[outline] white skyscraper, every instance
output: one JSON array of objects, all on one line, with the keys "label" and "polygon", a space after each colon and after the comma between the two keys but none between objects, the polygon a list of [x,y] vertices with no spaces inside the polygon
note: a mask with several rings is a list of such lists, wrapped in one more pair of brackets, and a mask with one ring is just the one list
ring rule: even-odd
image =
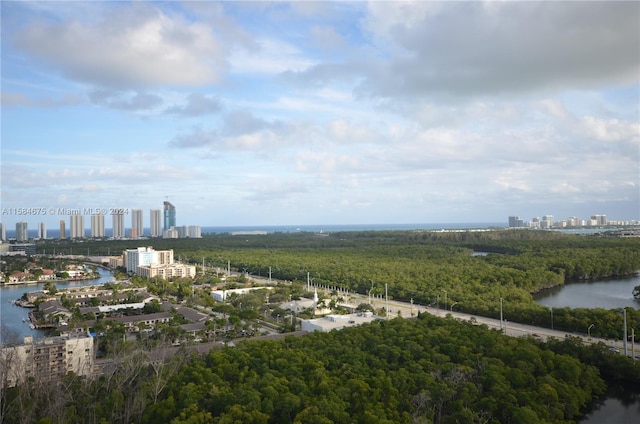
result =
[{"label": "white skyscraper", "polygon": [[38,225],[38,238],[41,239],[45,239],[47,238],[47,234],[46,225],[44,222],[40,222]]},{"label": "white skyscraper", "polygon": [[201,238],[201,227],[196,225],[191,225],[187,227],[187,237],[192,238]]},{"label": "white skyscraper", "polygon": [[79,214],[70,215],[70,239],[79,238],[85,238],[84,216]]},{"label": "white skyscraper", "polygon": [[124,238],[125,236],[124,218],[124,214],[113,214],[112,217],[112,221],[113,219],[112,225],[113,237],[117,239]]},{"label": "white skyscraper", "polygon": [[140,209],[132,209],[132,220],[130,238],[138,238],[144,236],[143,217],[143,211]]},{"label": "white skyscraper", "polygon": [[6,241],[6,228],[4,223],[0,223],[0,240],[2,241]]},{"label": "white skyscraper", "polygon": [[28,225],[26,221],[21,221],[16,223],[16,238],[17,242],[24,242],[28,241]]},{"label": "white skyscraper", "polygon": [[158,237],[162,236],[162,215],[160,209],[150,209],[150,233],[151,237]]},{"label": "white skyscraper", "polygon": [[92,214],[91,217],[91,237],[98,238],[105,237],[105,224],[104,220],[105,216],[102,214]]}]

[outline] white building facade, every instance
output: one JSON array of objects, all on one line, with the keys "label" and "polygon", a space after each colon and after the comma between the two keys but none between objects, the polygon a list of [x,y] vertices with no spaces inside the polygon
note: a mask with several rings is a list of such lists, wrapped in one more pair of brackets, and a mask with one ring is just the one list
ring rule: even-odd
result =
[{"label": "white building facade", "polygon": [[84,220],[84,216],[80,214],[74,214],[70,216],[70,238],[74,239],[75,238],[85,238]]},{"label": "white building facade", "polygon": [[112,233],[113,238],[118,239],[124,238],[125,236],[124,214],[112,214],[112,229],[113,235]]},{"label": "white building facade", "polygon": [[38,238],[41,239],[45,239],[47,238],[47,234],[46,225],[44,222],[40,222],[38,225]]},{"label": "white building facade", "polygon": [[162,215],[160,209],[150,209],[150,237],[158,237],[162,236]]},{"label": "white building facade", "polygon": [[105,223],[103,214],[92,214],[91,217],[91,237],[96,238],[100,238],[105,237]]},{"label": "white building facade", "polygon": [[134,238],[132,239],[143,237],[144,233],[143,220],[143,211],[140,209],[131,209],[131,215],[132,219],[131,228],[130,238]]}]

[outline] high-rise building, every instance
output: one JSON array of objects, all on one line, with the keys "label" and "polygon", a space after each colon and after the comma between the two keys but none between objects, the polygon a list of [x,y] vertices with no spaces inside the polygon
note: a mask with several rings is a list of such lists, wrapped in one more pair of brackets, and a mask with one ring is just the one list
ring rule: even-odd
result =
[{"label": "high-rise building", "polygon": [[597,226],[602,226],[607,225],[607,216],[605,215],[593,215],[595,216],[591,216],[591,220],[595,220]]},{"label": "high-rise building", "polygon": [[509,216],[508,223],[509,221],[509,227],[516,227],[516,228],[520,227],[524,227],[524,221],[518,216]]},{"label": "high-rise building", "polygon": [[168,201],[164,201],[163,205],[164,207],[164,229],[165,231],[171,228],[176,226],[176,211],[174,206]]},{"label": "high-rise building", "polygon": [[112,214],[112,229],[113,235],[112,233],[113,238],[120,239],[125,237],[124,214]]},{"label": "high-rise building", "polygon": [[6,228],[4,223],[0,223],[0,241],[6,241]]},{"label": "high-rise building", "polygon": [[59,229],[60,227],[59,234],[59,238],[61,239],[65,239],[66,237],[66,224],[64,220],[60,220],[59,223]]},{"label": "high-rise building", "polygon": [[127,249],[124,253],[124,262],[127,272],[132,273],[136,272],[138,266],[144,266],[159,262],[157,261],[157,252],[153,248],[149,247],[139,247],[135,249]]},{"label": "high-rise building", "polygon": [[105,216],[102,214],[92,214],[91,217],[91,238],[100,238],[105,237],[105,224],[104,220]]},{"label": "high-rise building", "polygon": [[17,242],[24,242],[28,241],[28,225],[26,221],[21,221],[16,223],[16,238]]},{"label": "high-rise building", "polygon": [[143,211],[140,209],[131,209],[132,214],[131,233],[130,238],[138,238],[144,236],[143,217]]},{"label": "high-rise building", "polygon": [[159,209],[150,209],[150,233],[151,237],[158,237],[162,236],[162,231],[161,210]]},{"label": "high-rise building", "polygon": [[79,214],[70,215],[70,239],[80,238],[84,238],[85,236],[84,220],[84,216]]},{"label": "high-rise building", "polygon": [[187,229],[187,237],[192,238],[201,238],[201,227],[196,225],[189,225]]},{"label": "high-rise building", "polygon": [[123,252],[123,263],[129,273],[137,273],[139,266],[148,266],[153,265],[160,266],[170,265],[174,263],[173,250],[166,250],[156,251],[151,247],[139,247],[135,249],[128,249]]},{"label": "high-rise building", "polygon": [[47,234],[46,225],[44,222],[40,222],[38,225],[38,238],[41,239],[45,239],[47,238]]},{"label": "high-rise building", "polygon": [[166,239],[175,239],[179,238],[178,235],[178,230],[174,227],[172,227],[168,229],[163,231],[163,233],[162,237]]}]

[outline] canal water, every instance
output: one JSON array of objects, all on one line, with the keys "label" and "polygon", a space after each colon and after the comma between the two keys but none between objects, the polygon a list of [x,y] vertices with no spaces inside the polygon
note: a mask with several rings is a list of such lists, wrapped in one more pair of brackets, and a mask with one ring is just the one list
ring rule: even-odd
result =
[{"label": "canal water", "polygon": [[628,308],[640,308],[640,301],[635,300],[632,294],[634,287],[640,285],[640,274],[632,277],[589,281],[570,283],[563,286],[547,290],[535,297],[537,303],[542,305],[554,307],[587,308],[598,308],[611,309],[627,307]]},{"label": "canal water", "polygon": [[[587,308],[594,308],[599,307],[607,309],[622,308],[640,308],[640,302],[634,299],[632,294],[634,287],[640,285],[640,274],[633,277],[580,282],[572,283],[546,291],[535,298],[536,302],[542,305],[554,307]],[[610,388],[605,399],[602,403],[595,405],[593,409],[579,424],[617,424],[640,423],[640,394],[637,388]]]},{"label": "canal water", "polygon": [[[0,325],[4,328],[0,335],[0,342],[5,337],[12,339],[17,338],[18,341],[23,340],[24,336],[32,336],[35,338],[40,338],[45,337],[45,330],[31,330],[28,315],[31,309],[20,307],[12,304],[11,302],[20,298],[26,292],[30,292],[42,290],[44,284],[30,284],[28,285],[22,285],[0,286]],[[56,282],[55,284],[58,289],[91,285],[101,285],[110,281],[112,277],[111,271],[106,270],[98,267],[97,269],[100,275],[99,279],[68,282]]]}]

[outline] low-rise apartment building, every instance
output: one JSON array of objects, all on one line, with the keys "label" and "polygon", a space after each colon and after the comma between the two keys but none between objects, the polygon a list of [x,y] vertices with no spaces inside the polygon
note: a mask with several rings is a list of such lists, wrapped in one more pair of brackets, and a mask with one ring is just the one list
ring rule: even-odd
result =
[{"label": "low-rise apartment building", "polygon": [[70,372],[80,376],[92,376],[94,366],[94,338],[86,333],[67,337],[55,337],[36,339],[30,336],[25,337],[23,344],[3,345],[0,354],[0,386],[13,387],[29,378],[33,378],[41,382],[55,381],[60,379]]}]

